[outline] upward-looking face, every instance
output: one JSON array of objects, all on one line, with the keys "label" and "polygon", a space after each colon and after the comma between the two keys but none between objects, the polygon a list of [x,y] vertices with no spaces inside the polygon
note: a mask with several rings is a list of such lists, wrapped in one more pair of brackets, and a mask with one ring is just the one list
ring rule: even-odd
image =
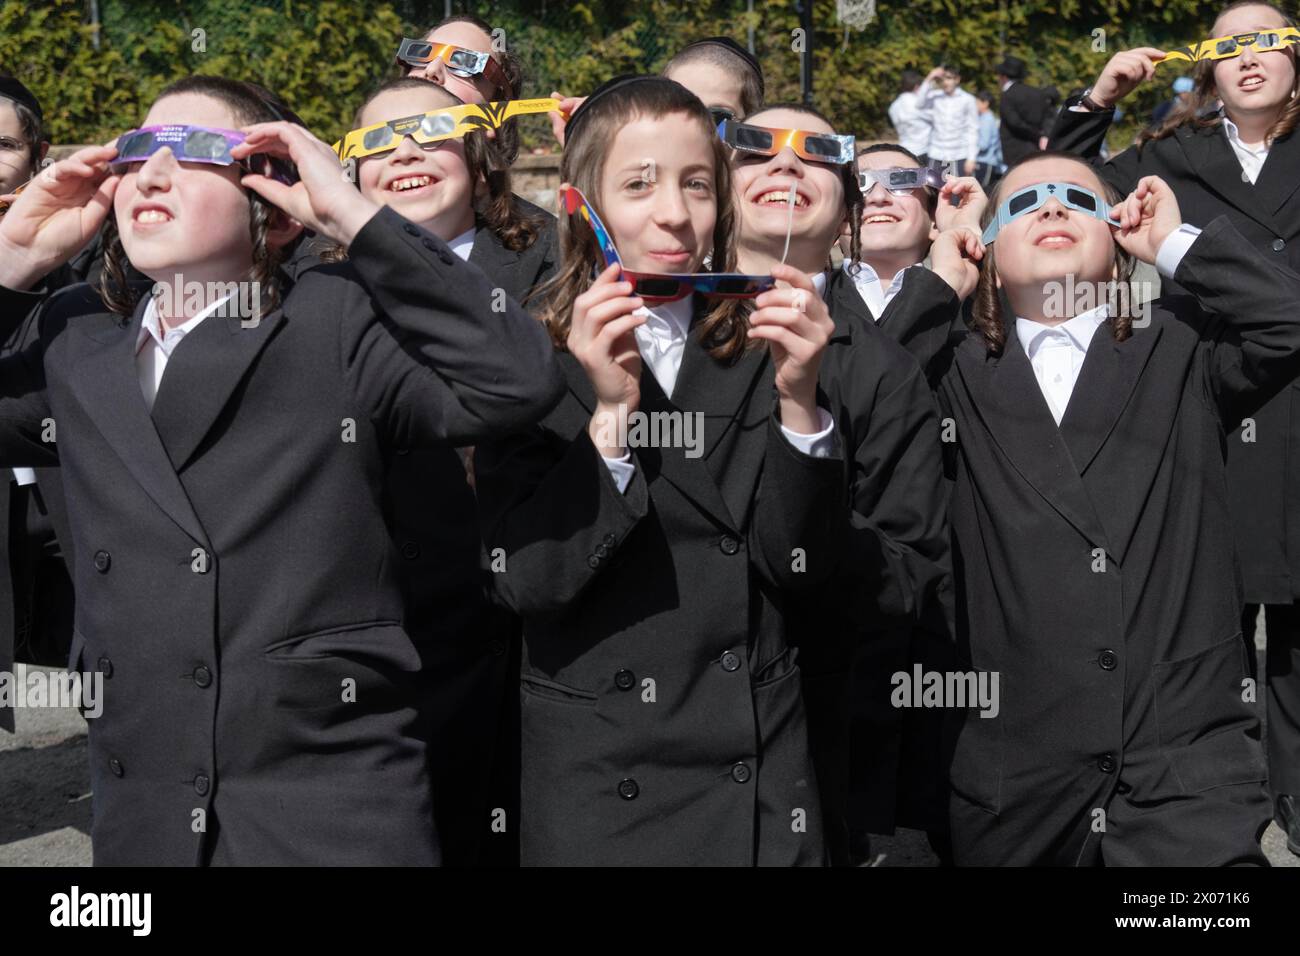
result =
[{"label": "upward-looking face", "polygon": [[[116,219],[124,250],[134,267],[156,281],[165,281],[180,273],[189,281],[234,281],[243,277],[252,265],[249,195],[240,184],[243,167],[178,162],[169,148],[163,148],[144,161],[115,168],[124,172],[114,199]],[[140,125],[192,124],[236,130],[245,123],[220,101],[198,93],[182,93],[158,99]]]},{"label": "upward-looking face", "polygon": [[[733,180],[741,221],[742,238],[747,245],[770,245],[785,238],[788,220],[787,195],[792,187],[797,194],[791,229],[792,244],[796,239],[820,245],[827,254],[846,220],[844,184],[839,166],[812,161],[805,162],[787,146],[774,157],[735,151]],[[752,125],[774,128],[792,128],[822,133],[833,133],[834,129],[814,115],[792,110],[775,109],[761,111],[744,121]]]},{"label": "upward-looking face", "polygon": [[[425,65],[409,68],[408,75],[427,79],[446,89],[465,103],[483,103],[510,97],[508,91],[497,90],[483,73],[468,79],[449,72],[442,58]],[[471,51],[487,53],[492,53],[491,36],[472,24],[458,21],[440,27],[427,34],[424,39],[435,44],[452,44]]]},{"label": "upward-looking face", "polygon": [[[1102,282],[1113,278],[1114,242],[1107,224],[1083,212],[1068,208],[1053,197],[1040,208],[1016,219],[1000,230],[993,246],[1000,285],[1047,294],[1042,288],[1046,283],[1060,281],[1068,274],[1074,274],[1076,282]],[[1018,191],[1032,185],[1048,182],[1069,183],[1087,188],[1104,199],[1104,187],[1089,167],[1080,162],[1054,157],[1019,164],[1002,182],[997,200],[999,207]]]},{"label": "upward-looking face", "polygon": [[606,158],[600,182],[599,198],[591,196],[629,271],[687,273],[699,271],[705,256],[711,252],[718,202],[714,150],[709,133],[696,118],[680,112],[658,117],[640,117],[624,125],[615,136]]},{"label": "upward-looking face", "polygon": [[[1290,97],[1296,86],[1296,54],[1292,46],[1284,49],[1259,53],[1246,49],[1239,56],[1215,61],[1213,75],[1215,88],[1230,118],[1274,114]],[[1286,25],[1283,16],[1266,6],[1246,6],[1231,11],[1216,20],[1211,36],[1217,37],[1250,33]]]},{"label": "upward-looking face", "polygon": [[17,112],[12,101],[6,98],[0,98],[0,194],[8,193],[18,186],[30,179],[34,171],[31,167],[31,149],[25,138]]},{"label": "upward-looking face", "polygon": [[960,75],[950,70],[943,72],[941,79],[941,86],[945,93],[950,93],[954,91],[960,83]]},{"label": "upward-looking face", "polygon": [[[358,165],[358,183],[363,195],[375,202],[392,207],[408,219],[424,226],[444,240],[451,240],[474,226],[473,200],[474,186],[466,161],[463,139],[451,139],[422,146],[407,135],[393,151],[362,158]],[[448,92],[434,85],[421,88],[391,90],[380,94],[365,107],[361,114],[360,127],[460,105]]]},{"label": "upward-looking face", "polygon": [[736,76],[717,66],[701,61],[676,66],[664,75],[692,92],[708,107],[729,109],[736,118],[744,118],[741,104],[743,84]]},{"label": "upward-looking face", "polygon": [[[867,260],[877,256],[886,256],[891,259],[901,256],[914,262],[923,259],[933,236],[933,219],[925,189],[921,188],[899,193],[891,192],[875,182],[865,195],[860,237],[862,257]],[[920,165],[905,154],[887,151],[880,151],[858,156],[858,169],[914,168]]]}]

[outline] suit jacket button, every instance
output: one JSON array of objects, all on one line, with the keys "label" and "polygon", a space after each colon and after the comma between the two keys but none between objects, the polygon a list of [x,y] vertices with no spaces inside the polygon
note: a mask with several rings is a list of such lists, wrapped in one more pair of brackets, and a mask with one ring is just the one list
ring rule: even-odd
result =
[{"label": "suit jacket button", "polygon": [[730,772],[732,777],[735,782],[743,784],[749,781],[751,777],[751,770],[747,764],[740,762],[733,765]]},{"label": "suit jacket button", "polygon": [[1106,649],[1101,652],[1099,656],[1098,662],[1101,668],[1108,671],[1112,671],[1116,668],[1118,661],[1118,657],[1112,650]]},{"label": "suit jacket button", "polygon": [[419,229],[410,223],[406,223],[403,228],[409,235],[414,236],[419,236]]},{"label": "suit jacket button", "polygon": [[635,780],[629,778],[621,781],[618,786],[619,795],[626,800],[631,800],[636,798],[639,793],[639,787]]},{"label": "suit jacket button", "polygon": [[208,793],[210,785],[209,777],[203,774],[199,774],[194,779],[194,789],[198,795],[203,796]]},{"label": "suit jacket button", "polygon": [[114,776],[121,778],[124,774],[124,769],[122,763],[116,757],[109,760],[109,767]]},{"label": "suit jacket button", "polygon": [[617,545],[618,541],[617,536],[612,533],[604,535],[603,543],[605,546],[612,549]]},{"label": "suit jacket button", "polygon": [[635,675],[630,670],[624,669],[619,669],[615,675],[615,683],[617,688],[624,691],[632,689],[636,683]]},{"label": "suit jacket button", "polygon": [[93,563],[96,570],[100,573],[107,573],[111,564],[111,555],[106,551],[100,550],[95,553],[93,559]]},{"label": "suit jacket button", "polygon": [[97,668],[103,675],[105,679],[111,678],[113,671],[113,665],[110,658],[106,655],[99,657],[97,664]]},{"label": "suit jacket button", "polygon": [[1278,238],[1273,241],[1272,245],[1273,251],[1282,252],[1286,244],[1284,240],[1280,238]]},{"label": "suit jacket button", "polygon": [[505,653],[506,647],[505,642],[499,639],[494,639],[489,642],[488,647],[490,653],[494,656],[500,656]]},{"label": "suit jacket button", "polygon": [[457,260],[449,253],[445,252],[439,252],[439,256],[443,263],[450,266]]},{"label": "suit jacket button", "polygon": [[588,556],[587,563],[589,567],[594,570],[599,568],[601,564],[601,558],[594,554]]},{"label": "suit jacket button", "polygon": [[395,454],[402,456],[408,455],[410,452],[410,448],[399,448],[395,449]]},{"label": "suit jacket button", "polygon": [[200,665],[193,672],[193,679],[196,685],[200,688],[206,688],[210,686],[212,682],[212,673],[206,666]]},{"label": "suit jacket button", "polygon": [[741,662],[739,656],[731,651],[727,651],[722,656],[720,662],[722,669],[727,672],[734,672],[739,669]]},{"label": "suit jacket button", "polygon": [[719,543],[720,550],[727,555],[735,555],[740,549],[740,544],[736,538],[728,535],[722,537]]},{"label": "suit jacket button", "polygon": [[402,545],[401,552],[402,556],[408,560],[416,560],[420,555],[420,549],[417,543],[412,541],[407,541]]},{"label": "suit jacket button", "polygon": [[1098,767],[1100,771],[1106,774],[1112,773],[1116,768],[1116,760],[1112,754],[1106,753],[1098,761]]},{"label": "suit jacket button", "polygon": [[609,548],[603,544],[598,544],[595,549],[595,554],[601,559],[608,557],[610,552]]}]

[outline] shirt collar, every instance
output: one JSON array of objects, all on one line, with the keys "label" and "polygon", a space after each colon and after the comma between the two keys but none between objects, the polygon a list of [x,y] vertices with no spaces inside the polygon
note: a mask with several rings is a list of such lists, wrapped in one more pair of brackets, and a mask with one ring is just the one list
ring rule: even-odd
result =
[{"label": "shirt collar", "polygon": [[1268,151],[1267,143],[1254,147],[1249,146],[1241,140],[1239,130],[1236,124],[1225,115],[1222,118],[1223,127],[1230,143],[1250,153],[1257,155],[1265,155]]},{"label": "shirt collar", "polygon": [[819,296],[824,298],[828,279],[827,273],[823,271],[810,276],[816,292]]},{"label": "shirt collar", "polygon": [[172,342],[166,343],[166,335],[162,329],[155,297],[148,298],[137,339],[136,352],[138,353],[148,339],[152,338],[168,355],[178,341],[194,329],[205,319],[214,313],[233,296],[227,295],[209,305],[185,322],[171,330]]},{"label": "shirt collar", "polygon": [[452,252],[454,253],[464,261],[468,261],[470,255],[474,244],[476,233],[476,229],[472,228],[452,239],[448,244]]},{"label": "shirt collar", "polygon": [[1052,326],[1019,317],[1016,320],[1016,333],[1027,356],[1032,360],[1040,347],[1047,339],[1063,333],[1078,350],[1086,354],[1090,343],[1097,328],[1105,322],[1109,315],[1108,305],[1104,304],[1093,309],[1078,315],[1058,325]]},{"label": "shirt collar", "polygon": [[[856,275],[849,273],[851,262],[845,259],[841,268],[856,281],[874,282],[881,283],[880,276],[872,266],[866,261],[858,261],[859,269]],[[899,270],[892,279],[889,289],[893,290],[901,286],[905,272],[910,268],[921,265],[920,261]]]},{"label": "shirt collar", "polygon": [[657,337],[666,338],[673,341],[686,338],[694,313],[694,296],[685,296],[683,298],[658,304],[652,307],[644,307],[637,312],[649,315],[644,327]]}]

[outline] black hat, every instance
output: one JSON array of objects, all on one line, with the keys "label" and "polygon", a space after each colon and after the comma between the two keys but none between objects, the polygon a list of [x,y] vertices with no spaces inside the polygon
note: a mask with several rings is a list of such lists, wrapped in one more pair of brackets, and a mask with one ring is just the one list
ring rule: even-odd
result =
[{"label": "black hat", "polygon": [[656,75],[624,74],[605,81],[589,94],[570,116],[566,124],[565,133],[565,144],[569,144],[591,105],[600,98],[616,89],[643,83],[676,83],[661,76]]},{"label": "black hat", "polygon": [[714,36],[692,42],[677,53],[677,57],[696,47],[708,45],[719,46],[731,53],[743,59],[752,69],[758,80],[760,100],[765,94],[762,68],[754,55],[730,37],[720,36]]},{"label": "black hat", "polygon": [[1026,65],[1022,60],[1013,56],[1006,56],[1002,62],[994,68],[994,73],[1015,80],[1023,79],[1026,72]]},{"label": "black hat", "polygon": [[0,97],[4,97],[27,106],[43,124],[43,113],[38,100],[25,85],[12,76],[0,75]]}]

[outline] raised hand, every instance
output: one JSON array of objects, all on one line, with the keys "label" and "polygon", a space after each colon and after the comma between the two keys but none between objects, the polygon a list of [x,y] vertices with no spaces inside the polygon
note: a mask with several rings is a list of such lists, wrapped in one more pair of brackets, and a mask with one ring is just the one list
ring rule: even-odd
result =
[{"label": "raised hand", "polygon": [[771,274],[786,285],[763,293],[754,300],[756,308],[749,316],[749,337],[767,340],[773,358],[777,391],[780,398],[782,425],[796,433],[812,434],[822,430],[816,407],[816,390],[821,360],[834,328],[826,305],[808,276],[799,269],[783,264],[773,267]]},{"label": "raised hand", "polygon": [[940,233],[931,245],[931,270],[951,287],[961,300],[966,299],[974,290],[978,282],[979,274],[978,262],[984,258],[984,247],[977,236],[967,228],[957,227]]},{"label": "raised hand", "polygon": [[639,408],[642,362],[633,331],[647,320],[645,314],[633,314],[644,302],[632,294],[632,283],[619,279],[620,267],[616,264],[605,269],[587,290],[574,300],[569,333],[566,344],[569,351],[583,367],[596,393],[597,405],[588,430],[594,444],[607,457],[621,457],[626,451],[609,437],[618,433],[612,426],[620,414],[625,416]]},{"label": "raised hand", "polygon": [[[973,232],[977,239],[982,233],[980,222],[988,203],[988,198],[978,181],[973,176],[947,179],[939,193],[935,214],[935,225],[940,232],[958,228],[965,228]],[[953,197],[957,198],[957,206],[952,204]]]},{"label": "raised hand", "polygon": [[0,220],[0,284],[15,289],[25,289],[72,257],[92,239],[112,210],[113,200],[120,177],[109,170],[108,161],[117,154],[114,145],[88,147],[45,169],[32,180]]},{"label": "raised hand", "polygon": [[1129,253],[1144,262],[1154,264],[1158,250],[1166,238],[1181,226],[1182,219],[1177,200],[1171,188],[1159,177],[1149,176],[1141,179],[1132,193],[1120,204],[1111,209],[1120,221],[1114,236],[1117,243]]},{"label": "raised hand", "polygon": [[1102,108],[1108,109],[1135,89],[1139,84],[1152,78],[1158,61],[1165,55],[1165,51],[1149,47],[1141,47],[1116,53],[1108,62],[1093,86],[1089,97]]},{"label": "raised hand", "polygon": [[260,174],[246,174],[240,181],[301,224],[347,247],[365,224],[381,207],[365,197],[344,175],[337,156],[331,148],[302,127],[288,122],[273,122],[246,126],[242,130],[248,138],[230,151],[233,158],[242,159],[254,154],[263,154],[290,159],[298,167],[299,181],[290,186]]}]

